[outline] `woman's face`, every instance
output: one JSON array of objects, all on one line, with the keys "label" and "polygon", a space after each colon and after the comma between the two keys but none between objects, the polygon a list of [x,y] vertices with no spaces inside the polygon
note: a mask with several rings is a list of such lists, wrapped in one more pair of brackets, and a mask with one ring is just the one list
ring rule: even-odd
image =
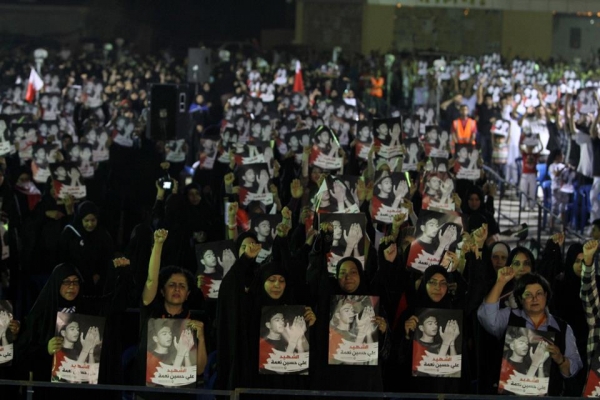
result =
[{"label": "woman's face", "polygon": [[80,288],[80,281],[78,275],[70,275],[62,281],[61,286],[59,292],[61,297],[68,301],[74,301],[78,295]]},{"label": "woman's face", "polygon": [[437,303],[443,299],[447,292],[448,288],[448,284],[445,277],[439,273],[435,273],[431,278],[426,284],[426,290],[428,295],[431,300]]},{"label": "woman's face", "polygon": [[280,275],[272,275],[264,282],[264,289],[269,297],[276,300],[280,298],[284,293],[286,285],[286,281],[284,277]]},{"label": "woman's face", "polygon": [[187,193],[187,197],[190,204],[194,206],[196,206],[200,203],[201,199],[201,197],[200,192],[196,189],[190,189]]},{"label": "woman's face", "polygon": [[95,230],[97,226],[97,219],[95,215],[93,214],[88,214],[82,219],[82,223],[84,228],[87,232],[91,232]]},{"label": "woman's face", "polygon": [[503,248],[492,253],[492,264],[495,270],[497,271],[501,268],[505,267],[506,265],[508,256],[505,248],[503,246]]},{"label": "woman's face", "polygon": [[575,274],[578,278],[581,278],[582,271],[582,267],[583,257],[584,257],[583,253],[580,253],[576,258],[574,263],[573,266],[573,270]]},{"label": "woman's face", "polygon": [[338,274],[338,282],[341,289],[348,293],[352,293],[356,291],[360,284],[360,276],[359,272],[358,267],[353,261],[345,261],[340,267]]},{"label": "woman's face", "polygon": [[470,195],[468,199],[468,205],[471,210],[475,211],[479,210],[480,206],[481,206],[481,202],[480,197],[476,194],[474,193]]},{"label": "woman's face", "polygon": [[524,253],[517,253],[512,261],[511,266],[515,271],[515,279],[519,279],[526,274],[531,273],[532,267],[531,261],[528,256]]}]

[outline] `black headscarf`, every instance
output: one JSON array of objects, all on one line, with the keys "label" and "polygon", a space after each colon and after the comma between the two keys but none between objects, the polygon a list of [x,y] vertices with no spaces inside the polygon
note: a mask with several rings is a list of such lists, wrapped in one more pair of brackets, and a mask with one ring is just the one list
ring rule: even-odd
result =
[{"label": "black headscarf", "polygon": [[336,283],[334,286],[333,294],[342,294],[344,295],[349,294],[340,287],[337,281],[337,277],[339,276],[339,271],[343,263],[349,261],[353,262],[356,266],[359,274],[360,280],[359,286],[357,288],[351,295],[366,295],[370,294],[369,291],[369,283],[368,283],[360,261],[354,257],[344,257],[337,262],[336,269],[336,276],[335,274]]},{"label": "black headscarf", "polygon": [[98,218],[99,216],[99,209],[93,202],[89,201],[83,201],[79,206],[73,221],[72,225],[77,231],[83,239],[87,238],[93,234],[93,232],[87,232],[84,228],[83,224],[83,220],[86,216],[91,214]]},{"label": "black headscarf", "polygon": [[69,310],[80,313],[81,292],[74,301],[65,300],[60,294],[60,290],[63,280],[74,275],[83,280],[79,271],[73,264],[63,263],[55,267],[37,299],[25,320],[16,344],[16,355],[15,360],[21,360],[19,369],[24,371],[33,368],[39,357],[48,356],[46,349],[48,341],[55,336],[56,319],[58,311]]},{"label": "black headscarf", "polygon": [[434,302],[428,295],[426,286],[428,281],[437,273],[443,275],[447,282],[450,282],[450,278],[446,268],[439,265],[431,265],[424,272],[418,289],[417,290],[415,301],[414,308],[429,308],[448,309],[452,308],[452,304],[450,296],[448,293],[438,302]]}]

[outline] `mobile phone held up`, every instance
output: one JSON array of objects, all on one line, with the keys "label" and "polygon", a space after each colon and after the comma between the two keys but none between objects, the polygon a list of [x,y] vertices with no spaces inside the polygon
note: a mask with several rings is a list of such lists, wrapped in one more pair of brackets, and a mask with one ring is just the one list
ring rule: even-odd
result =
[{"label": "mobile phone held up", "polygon": [[163,180],[162,184],[162,188],[165,190],[170,190],[172,189],[173,183],[171,180]]}]

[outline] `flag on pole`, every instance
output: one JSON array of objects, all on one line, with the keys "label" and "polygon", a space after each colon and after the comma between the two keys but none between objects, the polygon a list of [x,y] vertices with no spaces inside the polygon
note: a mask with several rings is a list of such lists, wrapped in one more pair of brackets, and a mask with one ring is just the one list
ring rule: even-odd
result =
[{"label": "flag on pole", "polygon": [[32,66],[28,83],[25,100],[30,103],[34,102],[36,93],[42,89],[44,85],[43,81]]},{"label": "flag on pole", "polygon": [[301,67],[301,63],[297,59],[296,64],[294,82],[293,91],[296,92],[304,92],[305,89],[304,86]]}]

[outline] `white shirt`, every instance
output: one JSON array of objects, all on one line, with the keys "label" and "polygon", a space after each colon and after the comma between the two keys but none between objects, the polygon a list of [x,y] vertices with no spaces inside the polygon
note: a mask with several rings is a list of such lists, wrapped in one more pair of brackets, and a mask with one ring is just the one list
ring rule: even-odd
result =
[{"label": "white shirt", "polygon": [[591,139],[589,135],[577,130],[575,139],[576,143],[580,145],[580,156],[579,163],[576,171],[587,177],[593,177],[593,151],[591,141]]}]

